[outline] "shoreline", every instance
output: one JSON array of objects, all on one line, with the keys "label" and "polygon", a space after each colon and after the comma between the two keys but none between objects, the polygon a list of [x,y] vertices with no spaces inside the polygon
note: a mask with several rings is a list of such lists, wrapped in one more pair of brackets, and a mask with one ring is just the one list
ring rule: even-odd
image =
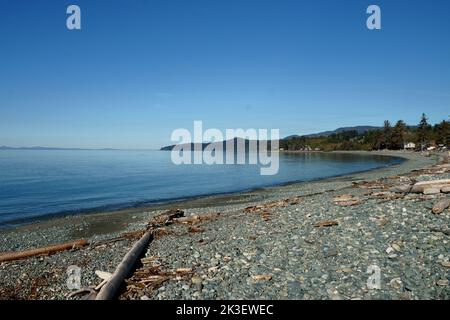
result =
[{"label": "shoreline", "polygon": [[395,163],[385,166],[380,166],[372,169],[357,171],[350,173],[303,181],[299,180],[281,183],[276,183],[257,187],[227,192],[213,193],[208,193],[186,197],[175,198],[151,201],[144,201],[136,203],[128,203],[98,207],[50,213],[45,213],[39,216],[33,217],[19,218],[9,221],[0,224],[0,235],[4,232],[35,224],[45,223],[52,220],[68,218],[77,216],[86,217],[98,214],[109,214],[122,213],[163,208],[170,206],[182,205],[186,203],[201,201],[205,199],[211,199],[211,201],[236,197],[245,194],[250,194],[263,191],[271,191],[269,189],[326,180],[339,178],[351,175],[374,171],[402,164],[403,162],[408,161],[408,158],[393,152],[377,151],[373,152],[363,151],[336,151],[332,152],[314,151],[281,151],[281,153],[301,154],[310,153],[347,153],[361,155],[374,155],[387,157],[401,159],[400,163]]},{"label": "shoreline", "polygon": [[[450,174],[449,165],[443,171],[436,166],[439,157],[412,153],[384,152],[380,154],[402,156],[408,160],[400,164],[369,171],[309,182],[297,183],[233,195],[205,197],[156,207],[60,218],[20,227],[15,230],[1,233],[0,252],[24,250],[72,240],[85,239],[93,246],[20,260],[0,263],[0,299],[67,299],[71,291],[66,287],[67,266],[76,265],[82,268],[82,286],[95,287],[100,282],[95,270],[113,272],[137,239],[125,237],[116,242],[102,241],[145,229],[154,216],[171,209],[181,209],[185,216],[214,216],[218,218],[189,224],[177,223],[163,227],[147,249],[136,273],[127,281],[128,285],[120,292],[119,299],[446,299],[450,296],[449,255],[450,243],[447,235],[432,230],[448,228],[448,210],[440,215],[431,214],[430,206],[445,195],[396,194],[385,190],[390,186],[423,179],[449,178]],[[382,290],[366,289],[367,267],[376,263],[382,270]],[[358,200],[356,205],[344,206],[337,205],[334,199],[344,194]],[[331,227],[317,228],[317,222],[336,221]],[[185,275],[173,276],[179,269],[192,271]],[[138,278],[144,273],[151,278]]]},{"label": "shoreline", "polygon": [[[389,174],[391,170],[409,170],[409,161],[424,162],[424,164],[418,164],[414,163],[411,167],[418,169],[417,165],[421,167],[437,162],[431,158],[425,158],[420,154],[415,152],[395,151],[336,151],[333,153],[346,153],[362,155],[372,155],[403,158],[402,163],[352,173],[308,181],[299,181],[241,191],[226,193],[195,196],[188,198],[170,200],[166,202],[125,208],[116,210],[99,210],[93,209],[85,212],[62,214],[52,214],[41,217],[31,218],[27,221],[21,221],[13,225],[0,227],[0,237],[7,235],[40,231],[48,229],[58,229],[58,227],[71,225],[73,230],[65,236],[54,238],[59,242],[75,240],[81,237],[85,238],[100,237],[126,230],[128,224],[136,223],[143,218],[163,210],[168,210],[176,208],[186,208],[193,209],[202,207],[207,208],[219,207],[230,203],[237,204],[249,204],[267,199],[274,192],[281,193],[286,189],[308,186],[308,184],[333,182],[338,181],[344,182],[350,178],[360,179],[367,175]],[[8,250],[4,246],[0,246],[0,252]],[[48,245],[52,242],[43,241],[41,245]],[[22,251],[27,246],[18,246]]]}]

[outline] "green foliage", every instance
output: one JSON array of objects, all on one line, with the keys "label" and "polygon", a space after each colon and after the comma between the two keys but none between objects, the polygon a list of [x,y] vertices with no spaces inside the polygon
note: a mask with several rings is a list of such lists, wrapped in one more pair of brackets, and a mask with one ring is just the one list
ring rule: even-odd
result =
[{"label": "green foliage", "polygon": [[386,120],[382,129],[378,130],[373,130],[360,134],[354,130],[341,132],[327,136],[315,137],[298,137],[282,140],[280,142],[280,148],[287,150],[312,150],[319,149],[323,151],[352,150],[375,150],[386,149],[399,150],[404,148],[405,143],[414,142],[418,149],[429,146],[443,146],[450,147],[450,122],[445,120],[433,127],[429,124],[426,115],[422,114],[419,124],[415,127],[408,127],[405,122],[401,120],[397,121],[393,128],[388,120]]}]

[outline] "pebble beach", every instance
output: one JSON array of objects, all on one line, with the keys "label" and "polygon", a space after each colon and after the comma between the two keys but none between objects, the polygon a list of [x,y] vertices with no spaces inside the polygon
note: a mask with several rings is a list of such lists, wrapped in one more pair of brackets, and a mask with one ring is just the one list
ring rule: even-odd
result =
[{"label": "pebble beach", "polygon": [[[214,196],[143,208],[55,218],[0,230],[0,252],[20,251],[85,238],[91,245],[57,253],[0,263],[0,299],[80,299],[67,285],[67,267],[74,265],[81,268],[81,284],[83,288],[94,288],[102,281],[95,271],[113,272],[124,256],[138,239],[131,237],[109,242],[105,240],[144,229],[152,218],[168,210],[180,209],[186,217],[213,217],[192,223],[174,223],[159,229],[133,273],[124,285],[118,299],[160,300],[165,299],[323,299],[329,300],[354,299],[433,299],[450,300],[450,247],[449,243],[450,213],[448,208],[438,215],[430,211],[435,202],[449,195],[442,193],[428,195],[408,192],[400,193],[391,191],[392,187],[412,182],[450,178],[450,168],[439,167],[439,157],[405,152],[377,152],[389,156],[405,157],[404,163],[385,168],[317,181],[292,184],[230,195]],[[374,268],[379,271],[379,281],[375,288],[367,284]]]}]

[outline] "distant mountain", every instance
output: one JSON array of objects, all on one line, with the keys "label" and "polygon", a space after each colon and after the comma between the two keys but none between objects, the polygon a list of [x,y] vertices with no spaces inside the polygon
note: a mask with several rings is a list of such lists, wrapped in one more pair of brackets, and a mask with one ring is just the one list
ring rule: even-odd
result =
[{"label": "distant mountain", "polygon": [[[352,127],[342,127],[332,131],[326,131],[302,136],[298,135],[291,135],[284,138],[279,141],[285,141],[299,138],[304,137],[324,137],[340,133],[347,131],[357,131],[358,134],[363,134],[369,131],[377,130],[382,129],[382,127],[370,126],[356,126]],[[167,151],[171,151],[176,145],[170,145],[161,148],[160,150]],[[211,143],[203,143],[201,147],[202,150]],[[191,142],[191,150],[193,150],[195,144]],[[184,147],[182,148],[187,148],[189,144],[185,144],[180,146]],[[223,144],[223,140],[222,142],[215,142],[218,144]],[[250,140],[245,140],[247,144]],[[237,139],[235,137],[235,142]]]},{"label": "distant mountain", "polygon": [[289,136],[288,136],[282,139],[283,140],[290,140],[300,138],[302,137],[299,135],[291,135]]},{"label": "distant mountain", "polygon": [[[234,144],[236,149],[237,143],[241,141],[245,143],[245,146],[247,150],[249,145],[251,141],[255,142],[255,140],[251,140],[240,138],[235,138],[229,140],[211,143],[200,143],[202,144],[191,143],[176,145],[171,145],[163,147],[159,150],[166,151],[172,151],[175,146],[179,146],[180,148],[187,149],[194,150],[194,147],[199,147],[197,148],[203,150],[208,146],[215,146],[216,148],[220,148],[220,147],[224,148],[226,147],[226,143],[232,140],[234,140]],[[270,148],[270,140],[269,143],[268,148]]]},{"label": "distant mountain", "polygon": [[[343,127],[336,129],[332,131],[326,131],[318,133],[313,134],[305,135],[305,137],[326,137],[331,135],[340,133],[348,131],[355,131],[360,135],[365,133],[369,131],[379,130],[383,128],[382,127],[372,126],[354,126],[352,127]],[[294,137],[300,137],[298,136],[289,136],[291,137],[287,137],[283,140],[288,140],[293,138]]]}]

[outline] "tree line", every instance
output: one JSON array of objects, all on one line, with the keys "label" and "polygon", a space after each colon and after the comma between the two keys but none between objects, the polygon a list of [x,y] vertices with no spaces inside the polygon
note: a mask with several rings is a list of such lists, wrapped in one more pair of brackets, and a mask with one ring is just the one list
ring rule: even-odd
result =
[{"label": "tree line", "polygon": [[445,120],[434,125],[430,124],[426,115],[422,114],[419,123],[414,126],[409,126],[402,120],[398,120],[393,127],[391,122],[386,119],[382,128],[377,130],[371,130],[360,134],[355,130],[346,131],[329,135],[330,136],[312,137],[303,136],[286,139],[280,141],[280,147],[284,150],[320,150],[325,151],[348,150],[379,150],[383,149],[398,150],[404,149],[406,146],[418,150],[423,150],[432,146],[440,148],[450,148],[450,122]]}]

